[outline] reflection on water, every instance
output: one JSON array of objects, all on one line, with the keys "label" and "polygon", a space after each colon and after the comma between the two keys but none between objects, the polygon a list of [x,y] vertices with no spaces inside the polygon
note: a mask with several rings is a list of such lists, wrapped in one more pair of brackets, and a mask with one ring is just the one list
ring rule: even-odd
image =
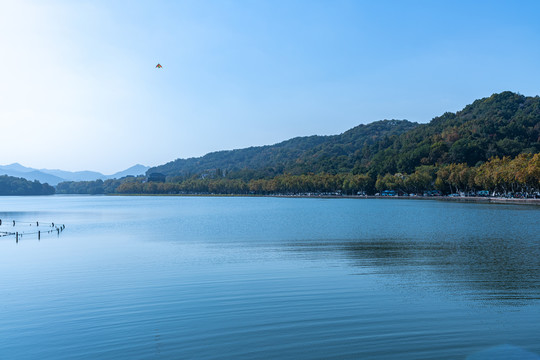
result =
[{"label": "reflection on water", "polygon": [[443,288],[457,296],[468,296],[474,299],[483,300],[520,300],[523,305],[529,300],[540,299],[540,247],[537,242],[515,238],[490,238],[472,237],[458,240],[446,239],[442,238],[419,241],[412,239],[379,239],[337,240],[328,242],[308,241],[293,243],[288,250],[310,258],[325,257],[344,257],[351,260],[350,265],[381,274],[390,274],[397,277],[404,287],[432,276],[431,283]]},{"label": "reflection on water", "polygon": [[391,276],[403,286],[411,286],[424,282],[435,286],[456,296],[465,296],[472,299],[508,301],[523,304],[540,299],[540,209],[533,207],[489,206],[453,204],[445,209],[441,209],[441,204],[430,204],[425,208],[417,202],[411,201],[400,209],[397,201],[394,208],[388,207],[384,215],[377,209],[373,210],[375,216],[359,219],[360,225],[350,239],[336,238],[323,240],[315,239],[305,239],[290,242],[286,251],[292,251],[300,257],[315,259],[330,258],[342,258],[350,260],[349,264],[362,270]]}]

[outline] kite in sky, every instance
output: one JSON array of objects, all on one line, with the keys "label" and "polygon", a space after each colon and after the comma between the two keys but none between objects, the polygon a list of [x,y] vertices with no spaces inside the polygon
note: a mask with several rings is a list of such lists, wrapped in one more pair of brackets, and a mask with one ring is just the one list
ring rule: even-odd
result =
[{"label": "kite in sky", "polygon": [[163,68],[161,67],[163,66],[158,63],[156,66],[156,68]]}]

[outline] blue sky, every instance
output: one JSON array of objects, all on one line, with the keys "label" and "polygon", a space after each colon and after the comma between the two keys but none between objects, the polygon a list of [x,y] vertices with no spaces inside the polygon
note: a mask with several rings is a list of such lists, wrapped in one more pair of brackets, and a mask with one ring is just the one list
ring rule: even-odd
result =
[{"label": "blue sky", "polygon": [[[52,1],[0,0],[0,118],[3,130],[0,164],[18,163],[37,168],[85,169],[113,173],[137,163],[157,165],[179,158],[199,156],[211,151],[271,144],[297,136],[338,134],[359,124],[385,119],[405,119],[424,123],[447,111],[457,111],[478,98],[507,90],[533,96],[540,94],[540,29],[538,1],[258,1]],[[154,68],[159,61],[163,69]]]}]

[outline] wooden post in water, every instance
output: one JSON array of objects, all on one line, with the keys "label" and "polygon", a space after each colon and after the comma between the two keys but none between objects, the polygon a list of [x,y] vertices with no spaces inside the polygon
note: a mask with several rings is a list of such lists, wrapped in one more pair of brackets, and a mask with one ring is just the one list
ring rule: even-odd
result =
[{"label": "wooden post in water", "polygon": [[38,240],[40,240],[40,231],[38,231]]},{"label": "wooden post in water", "polygon": [[19,235],[17,231],[16,234],[16,241],[18,244]]}]

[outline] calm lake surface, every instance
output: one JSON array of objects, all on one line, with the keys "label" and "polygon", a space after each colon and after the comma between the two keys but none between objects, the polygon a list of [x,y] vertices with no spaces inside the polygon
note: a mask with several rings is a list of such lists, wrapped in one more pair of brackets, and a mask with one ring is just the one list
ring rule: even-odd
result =
[{"label": "calm lake surface", "polygon": [[[0,359],[272,359],[539,359],[540,349],[540,208],[532,206],[479,204],[411,200],[256,198],[233,197],[149,197],[57,196],[49,197],[0,197],[0,219],[4,220],[0,230],[9,231],[13,221],[40,222],[40,229],[47,231],[46,222],[67,225],[61,234],[24,235],[17,244],[14,236],[0,238]],[[16,225],[20,232],[37,231],[35,225]]]}]

